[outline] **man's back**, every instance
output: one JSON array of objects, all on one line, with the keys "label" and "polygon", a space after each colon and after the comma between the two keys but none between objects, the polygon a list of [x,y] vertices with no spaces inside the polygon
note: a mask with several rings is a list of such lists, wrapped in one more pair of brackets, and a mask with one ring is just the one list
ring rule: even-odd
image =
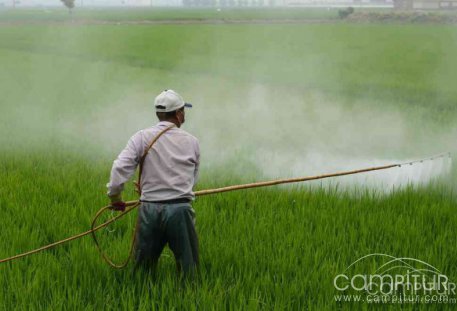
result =
[{"label": "man's back", "polygon": [[[198,141],[196,138],[180,128],[174,127],[166,132],[157,140],[149,151],[144,161],[143,166],[141,182],[141,200],[146,201],[162,201],[176,199],[194,199],[192,189],[198,178],[199,159],[200,155]],[[119,193],[123,189],[123,185],[133,174],[142,156],[154,138],[161,131],[173,123],[161,120],[157,125],[142,130],[133,135],[125,148],[114,162],[111,174],[111,180],[108,186],[108,195]]]},{"label": "man's back", "polygon": [[[161,136],[154,144],[148,153],[144,161],[141,184],[142,194],[140,199],[148,201],[161,201],[182,198],[194,199],[192,189],[197,180],[198,176],[199,156],[200,156],[198,140],[193,136],[181,129],[174,127]],[[159,132],[171,124],[170,122],[162,121],[155,126],[143,130],[139,132],[141,137],[141,155],[150,143]]]}]

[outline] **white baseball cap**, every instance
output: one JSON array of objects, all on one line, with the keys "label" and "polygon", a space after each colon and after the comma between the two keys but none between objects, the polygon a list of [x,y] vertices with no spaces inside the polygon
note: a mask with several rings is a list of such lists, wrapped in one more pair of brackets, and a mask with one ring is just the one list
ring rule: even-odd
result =
[{"label": "white baseball cap", "polygon": [[183,107],[186,107],[190,108],[193,106],[189,103],[184,102],[183,98],[176,92],[172,90],[165,90],[159,94],[155,99],[155,104],[154,104],[157,112],[169,112],[177,110]]}]

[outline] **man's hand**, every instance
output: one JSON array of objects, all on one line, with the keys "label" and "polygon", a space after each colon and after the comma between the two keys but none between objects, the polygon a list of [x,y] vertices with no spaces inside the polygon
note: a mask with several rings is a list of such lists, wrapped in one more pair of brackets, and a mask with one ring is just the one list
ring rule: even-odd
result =
[{"label": "man's hand", "polygon": [[126,207],[126,204],[122,199],[120,194],[114,196],[110,196],[112,210],[124,212]]}]

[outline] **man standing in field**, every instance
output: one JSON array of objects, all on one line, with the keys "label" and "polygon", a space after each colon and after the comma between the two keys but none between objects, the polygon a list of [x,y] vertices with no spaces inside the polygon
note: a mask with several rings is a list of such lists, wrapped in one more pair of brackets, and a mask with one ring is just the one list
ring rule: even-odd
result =
[{"label": "man standing in field", "polygon": [[[191,206],[194,195],[192,190],[197,180],[200,154],[198,140],[193,136],[180,128],[185,121],[185,107],[192,107],[192,105],[185,103],[181,96],[173,90],[165,90],[155,98],[155,108],[159,122],[154,126],[141,130],[132,136],[124,149],[113,163],[110,180],[107,187],[112,206],[118,210],[125,210],[125,204],[120,196],[124,185],[133,175],[137,166],[140,166],[140,182],[137,186],[141,194],[136,236],[135,252],[136,268],[143,266],[156,270],[159,258],[164,248],[167,243],[174,254],[178,270],[183,272],[185,276],[191,275],[198,266],[198,241],[195,229],[195,213]],[[150,148],[151,141],[164,130],[162,134]]]}]

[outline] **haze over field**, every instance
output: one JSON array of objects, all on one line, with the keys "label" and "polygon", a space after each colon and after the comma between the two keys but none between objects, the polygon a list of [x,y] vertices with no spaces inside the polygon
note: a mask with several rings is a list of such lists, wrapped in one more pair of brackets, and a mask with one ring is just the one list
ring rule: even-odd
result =
[{"label": "haze over field", "polygon": [[[313,6],[318,7],[345,6],[349,5],[371,7],[393,7],[393,0],[386,0],[385,3],[377,2],[364,2],[354,3],[350,0],[323,0],[319,1],[307,0],[293,0],[291,1],[285,0],[246,1],[241,5],[234,1],[230,6],[229,1],[225,1],[224,4],[215,4],[211,1],[190,1],[194,5],[186,6],[183,3],[187,1],[177,0],[75,0],[75,7],[93,7],[114,6],[129,7],[142,6],[163,7],[189,7],[193,8],[210,7],[212,6],[221,8],[230,7],[236,7],[264,8],[273,7],[294,7]],[[45,6],[53,6],[51,7],[62,5],[59,0],[16,0],[16,7]],[[0,3],[2,3],[6,6],[13,6],[13,0],[1,0]]]},{"label": "haze over field", "polygon": [[[5,65],[2,70],[7,92],[3,128],[43,148],[42,139],[48,137],[84,154],[102,154],[113,159],[133,133],[156,122],[153,109],[153,97],[166,87],[175,89],[196,106],[189,113],[185,128],[198,137],[202,144],[203,169],[207,171],[230,164],[234,174],[245,172],[247,162],[260,179],[309,175],[402,162],[456,149],[455,139],[457,132],[455,113],[443,114],[435,105],[425,106],[435,101],[447,110],[455,93],[450,78],[456,64],[451,55],[457,44],[448,41],[456,35],[447,31],[416,50],[418,35],[406,26],[400,28],[384,26],[374,47],[367,46],[376,25],[363,30],[355,25],[344,37],[334,36],[334,26],[323,26],[325,30],[319,38],[313,32],[314,26],[262,26],[245,27],[232,26],[222,29],[224,40],[203,26],[172,26],[173,30],[183,30],[182,35],[169,36],[158,27],[146,28],[135,26],[107,30],[117,39],[107,39],[103,28],[94,29],[65,26],[59,29],[41,26],[40,34],[31,36],[31,28],[24,26],[13,36],[7,29],[1,33],[11,40],[0,44],[9,56],[22,61],[20,65]],[[419,163],[411,168],[341,179],[337,182],[370,183],[394,186],[409,180],[416,182],[427,180],[429,176],[446,173],[449,164],[435,161],[433,171]],[[407,37],[412,38],[396,50],[392,50],[382,42],[387,37],[400,41]],[[359,61],[371,62],[373,67],[361,68]],[[130,29],[138,30],[142,37],[131,34]],[[29,85],[28,92],[20,92],[22,86]]]}]

